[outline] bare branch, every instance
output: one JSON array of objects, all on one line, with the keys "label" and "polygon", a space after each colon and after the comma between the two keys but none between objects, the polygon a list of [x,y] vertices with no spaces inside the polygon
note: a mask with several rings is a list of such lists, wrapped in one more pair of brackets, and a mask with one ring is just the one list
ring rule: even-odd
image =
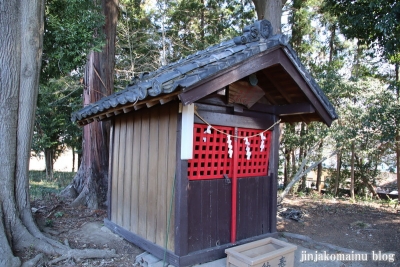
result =
[{"label": "bare branch", "polygon": [[279,197],[279,201],[277,202],[281,202],[285,197],[288,193],[295,183],[299,181],[301,177],[302,177],[316,167],[321,163],[327,159],[337,154],[337,152],[335,149],[329,156],[325,157],[318,161],[313,164],[305,170],[302,171],[302,170],[307,162],[308,162],[309,154],[310,153],[308,153],[306,158],[304,158],[301,166],[296,174],[291,181],[286,187]]}]

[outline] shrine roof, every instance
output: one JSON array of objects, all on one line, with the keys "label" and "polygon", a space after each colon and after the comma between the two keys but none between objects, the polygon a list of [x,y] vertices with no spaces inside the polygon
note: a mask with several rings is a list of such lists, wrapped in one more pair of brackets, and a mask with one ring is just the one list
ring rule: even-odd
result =
[{"label": "shrine roof", "polygon": [[[186,57],[176,62],[164,66],[153,72],[147,73],[134,77],[126,88],[86,106],[80,110],[72,114],[72,121],[82,125],[88,124],[94,120],[102,120],[119,114],[133,111],[143,107],[151,107],[157,104],[162,104],[178,98],[185,105],[190,104],[208,95],[241,81],[255,79],[255,84],[264,92],[265,104],[276,107],[276,114],[281,116],[283,121],[291,122],[298,121],[322,121],[328,125],[338,118],[334,108],[320,87],[303,65],[296,53],[288,43],[287,36],[280,34],[272,35],[272,28],[269,22],[264,19],[244,28],[242,35],[209,47]],[[289,109],[281,107],[296,107]]]}]

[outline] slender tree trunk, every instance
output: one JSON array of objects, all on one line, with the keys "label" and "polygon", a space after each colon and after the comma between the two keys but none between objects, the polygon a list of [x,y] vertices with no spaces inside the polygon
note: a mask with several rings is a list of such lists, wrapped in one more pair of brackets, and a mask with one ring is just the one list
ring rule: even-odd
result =
[{"label": "slender tree trunk", "polygon": [[200,30],[201,40],[204,44],[205,34],[205,18],[204,13],[206,8],[205,5],[205,1],[203,0],[201,0],[202,6],[201,13]]},{"label": "slender tree trunk", "polygon": [[[396,145],[395,143],[396,153],[396,159],[397,173],[397,177],[398,197],[398,202],[400,203],[400,156],[400,122],[397,122],[396,124],[397,126],[395,139]],[[396,77],[395,78],[397,83],[399,83],[400,79],[399,74],[399,63],[396,63],[395,66],[395,73]],[[397,104],[399,104],[400,106],[400,91],[399,84],[397,84],[396,95],[397,93]]]},{"label": "slender tree trunk", "polygon": [[396,154],[397,178],[398,196],[398,200],[400,204],[400,172],[399,168],[400,164],[400,130],[397,130],[396,143]]},{"label": "slender tree trunk", "polygon": [[[299,155],[298,164],[301,164],[303,162],[304,156],[304,150],[305,150],[303,145],[300,145],[299,151]],[[302,177],[301,182],[301,184],[298,189],[299,192],[302,191],[306,190],[305,189],[306,182],[305,177]],[[300,134],[300,140],[301,140],[304,134],[304,124],[302,121],[300,124],[300,131],[299,136]],[[304,168],[306,167],[305,165]],[[300,166],[299,167],[300,169]]]},{"label": "slender tree trunk", "polygon": [[295,173],[297,171],[296,168],[296,158],[295,151],[293,148],[291,151],[291,173]]},{"label": "slender tree trunk", "polygon": [[341,152],[340,150],[337,154],[337,168],[335,180],[334,189],[334,195],[337,196],[339,187],[340,174],[341,164]]},{"label": "slender tree trunk", "polygon": [[334,43],[336,36],[336,24],[334,23],[332,24],[331,24],[329,28],[331,33],[329,40],[329,49],[330,47],[329,54],[329,65],[330,67],[333,60],[333,55],[335,50],[334,49]]},{"label": "slender tree trunk", "polygon": [[159,13],[161,13],[161,24],[162,42],[162,50],[163,50],[161,58],[161,66],[163,66],[167,65],[166,52],[166,42],[165,25],[166,21],[165,23],[166,4],[165,0],[163,1],[157,1],[157,5],[159,8]]},{"label": "slender tree trunk", "polygon": [[[85,205],[93,209],[97,209],[101,204],[105,202],[108,183],[109,141],[110,122],[99,122],[95,121],[88,125],[84,126],[83,133],[83,142],[82,147],[83,151],[82,160],[77,173],[72,183],[79,196],[72,203],[73,206]],[[102,52],[91,52],[88,57],[85,74],[84,105],[98,101],[103,97],[113,93],[115,56],[115,48],[116,26],[118,15],[118,0],[102,0],[102,7],[106,20],[104,30],[106,37],[106,44]]]},{"label": "slender tree trunk", "polygon": [[[321,186],[322,170],[322,162],[318,164],[317,168],[317,172],[316,187],[318,193],[322,192],[321,191]],[[323,144],[324,143],[322,139],[321,141],[318,149],[321,153],[322,152]]]},{"label": "slender tree trunk", "polygon": [[322,169],[322,163],[321,163],[319,164],[318,164],[317,168],[317,172],[316,187],[317,192],[320,193],[321,191],[321,185]]},{"label": "slender tree trunk", "polygon": [[286,187],[288,183],[289,176],[290,156],[290,152],[286,147],[285,150],[285,156],[284,173],[284,177],[283,186]]},{"label": "slender tree trunk", "polygon": [[351,197],[354,201],[355,196],[354,193],[354,185],[355,179],[354,175],[355,159],[354,160],[355,154],[355,146],[354,141],[352,141],[351,148],[351,176],[350,193]]},{"label": "slender tree trunk", "polygon": [[45,148],[44,154],[45,158],[46,177],[49,180],[53,180],[54,155],[54,150],[50,148]]},{"label": "slender tree trunk", "polygon": [[72,170],[70,171],[75,172],[75,149],[76,148],[72,147]]},{"label": "slender tree trunk", "polygon": [[273,32],[274,34],[281,33],[281,25],[282,9],[287,0],[253,0],[255,7],[258,19],[261,20],[261,19],[265,19],[270,21],[273,28]]}]

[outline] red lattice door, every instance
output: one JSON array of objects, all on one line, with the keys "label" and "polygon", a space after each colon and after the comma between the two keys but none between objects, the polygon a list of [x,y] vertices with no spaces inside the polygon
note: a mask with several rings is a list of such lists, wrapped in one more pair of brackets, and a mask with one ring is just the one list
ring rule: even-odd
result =
[{"label": "red lattice door", "polygon": [[[248,139],[240,138],[237,142],[233,142],[235,130],[235,127],[213,126],[220,131],[211,128],[208,131],[208,125],[204,124],[194,124],[193,158],[188,161],[188,176],[190,180],[213,179],[223,178],[224,173],[229,176],[233,175],[234,167],[234,159],[236,155],[236,176],[239,178],[245,177],[266,176],[268,171],[268,164],[271,135],[270,131],[242,128],[237,128],[237,135],[241,137],[248,137]],[[230,138],[233,152],[229,155],[228,141]],[[251,154],[247,154],[248,150]]]}]

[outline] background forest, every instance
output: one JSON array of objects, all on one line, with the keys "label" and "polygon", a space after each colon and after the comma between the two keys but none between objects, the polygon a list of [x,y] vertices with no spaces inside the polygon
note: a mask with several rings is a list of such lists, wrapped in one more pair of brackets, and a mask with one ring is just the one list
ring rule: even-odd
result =
[{"label": "background forest", "polygon": [[[399,163],[400,145],[399,41],[400,31],[400,5],[394,0],[389,1],[367,0],[350,5],[349,1],[317,0],[288,0],[283,10],[282,32],[290,38],[290,44],[317,81],[337,110],[339,118],[330,128],[320,123],[283,124],[280,150],[282,186],[286,186],[295,178],[303,178],[295,190],[306,190],[305,172],[312,168],[317,169],[318,176],[317,189],[323,172],[329,172],[329,187],[335,195],[340,188],[353,186],[355,193],[362,194],[369,192],[375,193],[376,178],[380,172],[396,172]],[[242,28],[257,19],[253,2],[248,0],[188,0],[156,1],[120,0],[116,42],[115,91],[125,88],[132,78],[157,69],[195,52],[222,41],[240,35]],[[103,19],[98,7],[90,0],[72,0],[67,2],[60,0],[46,0],[43,59],[32,149],[35,155],[44,155],[46,162],[46,175],[51,180],[53,176],[53,165],[58,156],[68,147],[80,154],[82,141],[80,128],[70,122],[70,114],[82,106],[83,72],[89,50],[100,50],[105,40],[100,33],[93,38],[93,29],[101,27]],[[321,161],[330,155],[330,163]]]}]

